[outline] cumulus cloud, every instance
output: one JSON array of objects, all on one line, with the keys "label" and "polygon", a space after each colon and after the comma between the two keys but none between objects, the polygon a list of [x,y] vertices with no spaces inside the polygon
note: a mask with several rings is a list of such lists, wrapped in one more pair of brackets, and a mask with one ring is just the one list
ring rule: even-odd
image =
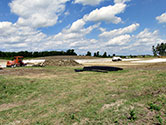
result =
[{"label": "cumulus cloud", "polygon": [[144,29],[144,30],[134,37],[138,40],[135,40],[138,42],[134,43],[138,45],[139,44],[149,45],[152,45],[161,40],[159,40],[158,30],[152,31],[154,32],[150,32],[148,29]]},{"label": "cumulus cloud", "polygon": [[45,27],[52,26],[57,23],[58,17],[59,14],[63,12],[65,8],[65,3],[70,0],[13,0],[9,5],[11,9],[11,12],[14,13],[19,16],[19,18],[17,22],[17,24],[24,26],[29,26],[37,28],[40,27]]},{"label": "cumulus cloud", "polygon": [[127,27],[123,28],[116,29],[109,31],[104,31],[98,36],[103,37],[110,38],[115,36],[124,34],[129,33],[131,33],[137,29],[140,25],[141,24],[135,23],[137,24],[133,24]]},{"label": "cumulus cloud", "polygon": [[[59,33],[53,36],[49,37],[49,39],[45,46],[51,45],[53,46],[50,46],[55,48],[55,44],[57,44],[59,49],[60,48],[62,49],[68,46],[74,48],[78,50],[80,49],[82,50],[88,47],[94,50],[95,48],[96,50],[99,46],[100,40],[91,39],[87,39],[86,36],[88,34],[93,30],[96,28],[99,28],[100,24],[101,23],[98,23],[89,27],[85,28],[85,26],[88,21],[92,21],[96,22],[101,21],[107,21],[115,23],[120,23],[118,22],[122,20],[120,18],[115,16],[115,15],[120,13],[124,11],[126,6],[126,5],[122,3],[119,3],[112,6],[103,7],[99,9],[97,9],[84,16],[83,18],[79,19],[72,23],[72,25],[68,28],[63,29],[62,32]],[[119,37],[119,44],[125,44],[120,42],[123,40],[129,39],[129,36],[131,35],[123,35],[125,36],[118,37],[113,39],[113,40],[115,44],[115,39],[116,41]],[[137,28],[137,26],[140,24],[135,24]],[[127,28],[130,29],[130,28],[131,27]],[[94,20],[93,18],[94,15]],[[101,27],[100,29],[102,29]],[[124,30],[123,32],[125,32]]]},{"label": "cumulus cloud", "polygon": [[[166,40],[161,39],[159,35],[159,31],[150,31],[149,29],[145,29],[139,33],[135,35],[130,35],[141,25],[137,23],[132,24],[123,28],[115,29],[108,31],[104,28],[100,26],[100,23],[95,24],[102,21],[110,22],[115,24],[119,23],[123,20],[119,17],[117,15],[124,12],[127,5],[124,3],[131,0],[114,0],[114,5],[99,8],[94,10],[88,14],[77,20],[57,34],[49,36],[41,32],[36,28],[51,26],[57,23],[58,17],[62,12],[67,15],[69,14],[68,11],[64,12],[65,4],[68,0],[40,0],[40,4],[38,0],[33,1],[27,0],[14,0],[10,3],[11,11],[19,16],[18,22],[14,23],[8,22],[0,22],[0,36],[1,50],[14,51],[26,50],[31,51],[56,50],[63,50],[71,48],[75,49],[78,53],[84,53],[88,51],[94,52],[98,50],[101,52],[107,51],[109,53],[115,53],[119,54],[134,53],[138,54],[143,53],[151,52],[151,46],[162,42],[166,42]],[[81,3],[85,5],[95,5],[101,2],[103,0],[75,0],[75,3]],[[90,38],[85,37],[96,28],[98,28],[101,32],[98,37],[98,39]],[[160,22],[164,22],[165,13],[156,18]],[[88,21],[96,22],[92,25],[86,25]]]},{"label": "cumulus cloud", "polygon": [[106,7],[103,7],[99,9],[94,10],[89,14],[84,16],[84,20],[87,21],[95,21],[93,22],[102,21],[111,22],[116,24],[121,22],[122,21],[121,18],[116,16],[118,14],[124,12],[125,8],[126,8],[126,4],[118,3],[114,5],[112,5],[114,6],[110,5]]},{"label": "cumulus cloud", "polygon": [[[98,44],[100,44],[100,47],[105,49],[99,49],[104,52],[105,51],[109,52],[111,49],[111,53],[126,54],[130,54],[128,53],[135,54],[151,54],[152,50],[152,46],[157,44],[158,43],[166,42],[166,40],[160,38],[158,30],[150,31],[149,29],[145,28],[144,30],[135,35],[131,35],[127,34],[130,32],[124,32],[120,32],[120,29],[111,30],[115,32],[111,32],[113,36],[109,37],[108,36],[106,40],[105,37],[100,37],[99,41],[98,39]],[[121,31],[124,31],[122,29],[126,29],[130,27],[132,30],[131,26],[134,26],[134,24],[133,24],[127,27],[122,28],[121,27]],[[137,23],[137,26],[135,25],[137,28],[138,24]],[[135,31],[134,29],[133,27],[133,31]],[[106,32],[105,30],[102,31]]]},{"label": "cumulus cloud", "polygon": [[99,22],[103,21],[115,23],[116,24],[121,22],[122,21],[121,18],[116,16],[116,15],[121,13],[124,12],[125,8],[126,8],[126,4],[120,3],[118,3],[114,5],[110,5],[105,7],[101,7],[100,9],[96,9],[92,11],[88,14],[85,15],[85,17],[84,15],[82,19],[79,19],[72,24],[71,29],[71,30],[75,30],[76,31],[80,28],[81,28],[89,21],[95,22]]},{"label": "cumulus cloud", "polygon": [[161,15],[156,17],[156,21],[157,19],[159,23],[166,23],[166,13],[165,13],[161,14]]},{"label": "cumulus cloud", "polygon": [[[72,48],[76,50],[77,52],[81,53],[85,53],[88,51],[94,52],[98,50],[102,53],[102,52],[106,51],[111,54],[111,53],[122,54],[130,53],[135,54],[143,54],[151,52],[151,46],[157,44],[157,43],[166,42],[165,40],[161,39],[157,30],[151,32],[149,29],[145,29],[139,33],[135,35],[132,35],[128,34],[135,30],[138,26],[140,24],[133,24],[129,26],[119,29],[112,30],[112,34],[114,34],[114,36],[108,39],[106,39],[103,37],[99,37],[99,39],[90,39],[86,38],[86,35],[96,28],[100,28],[100,24],[96,24],[85,28],[84,25],[84,20],[82,23],[82,19],[75,21],[69,28],[64,29],[59,33],[55,35],[49,36],[39,31],[29,27],[21,27],[11,23],[12,22],[1,22],[0,25],[0,34],[1,50],[5,50],[7,47],[8,51],[17,51],[24,50],[33,51],[54,50],[62,50]],[[127,28],[130,28],[129,32],[126,31]],[[103,32],[104,31],[106,30],[102,28]],[[117,31],[117,33],[114,32]]]},{"label": "cumulus cloud", "polygon": [[85,28],[81,26],[78,31],[77,28],[81,25],[77,25],[77,23],[78,23],[82,20],[77,20],[79,21],[74,22],[70,28],[66,29],[65,29],[61,32],[56,35],[55,35],[51,38],[55,41],[63,41],[62,44],[63,46],[66,43],[69,47],[73,47],[80,46],[84,44],[85,45],[86,38],[85,36],[91,32],[93,30],[98,27],[99,27],[99,24],[97,24],[90,26],[86,28]]},{"label": "cumulus cloud", "polygon": [[46,36],[46,35],[39,31],[37,31],[29,27],[21,27],[15,24],[13,24],[10,22],[0,22],[0,38],[1,48],[4,49],[8,48],[8,51],[13,50],[14,52],[15,48],[17,48],[16,50],[17,52],[19,47],[19,50],[36,50],[34,49],[38,44],[42,44],[44,40],[45,42]]},{"label": "cumulus cloud", "polygon": [[75,0],[74,3],[79,3],[85,5],[93,5],[91,6],[99,4],[101,2],[105,0]]},{"label": "cumulus cloud", "polygon": [[86,22],[82,19],[80,19],[74,22],[73,23],[70,29],[70,31],[75,31],[76,32],[83,28]]},{"label": "cumulus cloud", "polygon": [[123,35],[115,37],[107,42],[105,45],[107,46],[108,45],[119,45],[117,46],[123,45],[130,41],[131,37],[132,36],[125,34],[127,35]]},{"label": "cumulus cloud", "polygon": [[131,39],[132,43],[131,43],[127,45],[122,47],[121,50],[122,51],[126,51],[126,54],[128,51],[128,53],[130,52],[134,54],[150,54],[148,53],[152,52],[152,46],[157,44],[158,43],[166,42],[166,40],[160,38],[158,30],[152,31],[152,33],[149,29],[145,28],[145,29],[136,35],[133,35]]}]

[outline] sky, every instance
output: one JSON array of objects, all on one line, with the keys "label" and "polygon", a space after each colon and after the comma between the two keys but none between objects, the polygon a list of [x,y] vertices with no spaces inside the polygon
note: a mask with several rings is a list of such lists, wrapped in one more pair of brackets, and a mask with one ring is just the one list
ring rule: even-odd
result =
[{"label": "sky", "polygon": [[166,43],[166,0],[0,0],[0,51],[50,51],[54,50],[57,51],[65,51],[69,49],[74,49],[76,53],[81,54],[86,54],[87,51],[91,51],[93,53],[97,51],[101,54],[105,52],[109,54],[130,55],[152,54],[152,46],[161,43]]}]

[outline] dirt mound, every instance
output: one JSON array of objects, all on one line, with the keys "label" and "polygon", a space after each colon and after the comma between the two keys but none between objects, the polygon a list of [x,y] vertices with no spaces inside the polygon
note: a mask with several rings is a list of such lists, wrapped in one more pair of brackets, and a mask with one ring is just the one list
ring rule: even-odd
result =
[{"label": "dirt mound", "polygon": [[44,66],[76,66],[81,65],[72,59],[46,59],[45,63],[44,61]]}]

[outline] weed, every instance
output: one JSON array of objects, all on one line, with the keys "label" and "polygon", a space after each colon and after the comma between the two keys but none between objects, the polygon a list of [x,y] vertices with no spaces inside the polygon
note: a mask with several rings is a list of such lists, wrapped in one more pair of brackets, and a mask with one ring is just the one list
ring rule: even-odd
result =
[{"label": "weed", "polygon": [[115,118],[114,123],[118,123],[118,119],[116,119]]},{"label": "weed", "polygon": [[157,115],[156,117],[158,121],[161,125],[163,124],[163,120],[160,115]]},{"label": "weed", "polygon": [[129,118],[131,121],[135,121],[137,119],[136,112],[134,109],[132,110],[131,110],[129,114],[130,114]]},{"label": "weed", "polygon": [[157,75],[160,77],[165,77],[166,75],[166,73],[161,73]]},{"label": "weed", "polygon": [[75,115],[72,113],[71,115],[70,113],[70,117],[73,121],[75,119]]},{"label": "weed", "polygon": [[151,103],[149,103],[149,109],[153,110],[160,111],[161,107],[155,104]]}]

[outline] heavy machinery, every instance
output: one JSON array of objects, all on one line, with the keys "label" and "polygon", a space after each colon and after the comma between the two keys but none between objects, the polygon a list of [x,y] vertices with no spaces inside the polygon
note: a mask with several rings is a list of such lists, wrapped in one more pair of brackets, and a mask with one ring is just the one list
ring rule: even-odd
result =
[{"label": "heavy machinery", "polygon": [[25,57],[21,56],[15,56],[13,60],[11,61],[7,61],[6,67],[16,67],[25,66],[24,62],[23,64],[23,58]]}]

